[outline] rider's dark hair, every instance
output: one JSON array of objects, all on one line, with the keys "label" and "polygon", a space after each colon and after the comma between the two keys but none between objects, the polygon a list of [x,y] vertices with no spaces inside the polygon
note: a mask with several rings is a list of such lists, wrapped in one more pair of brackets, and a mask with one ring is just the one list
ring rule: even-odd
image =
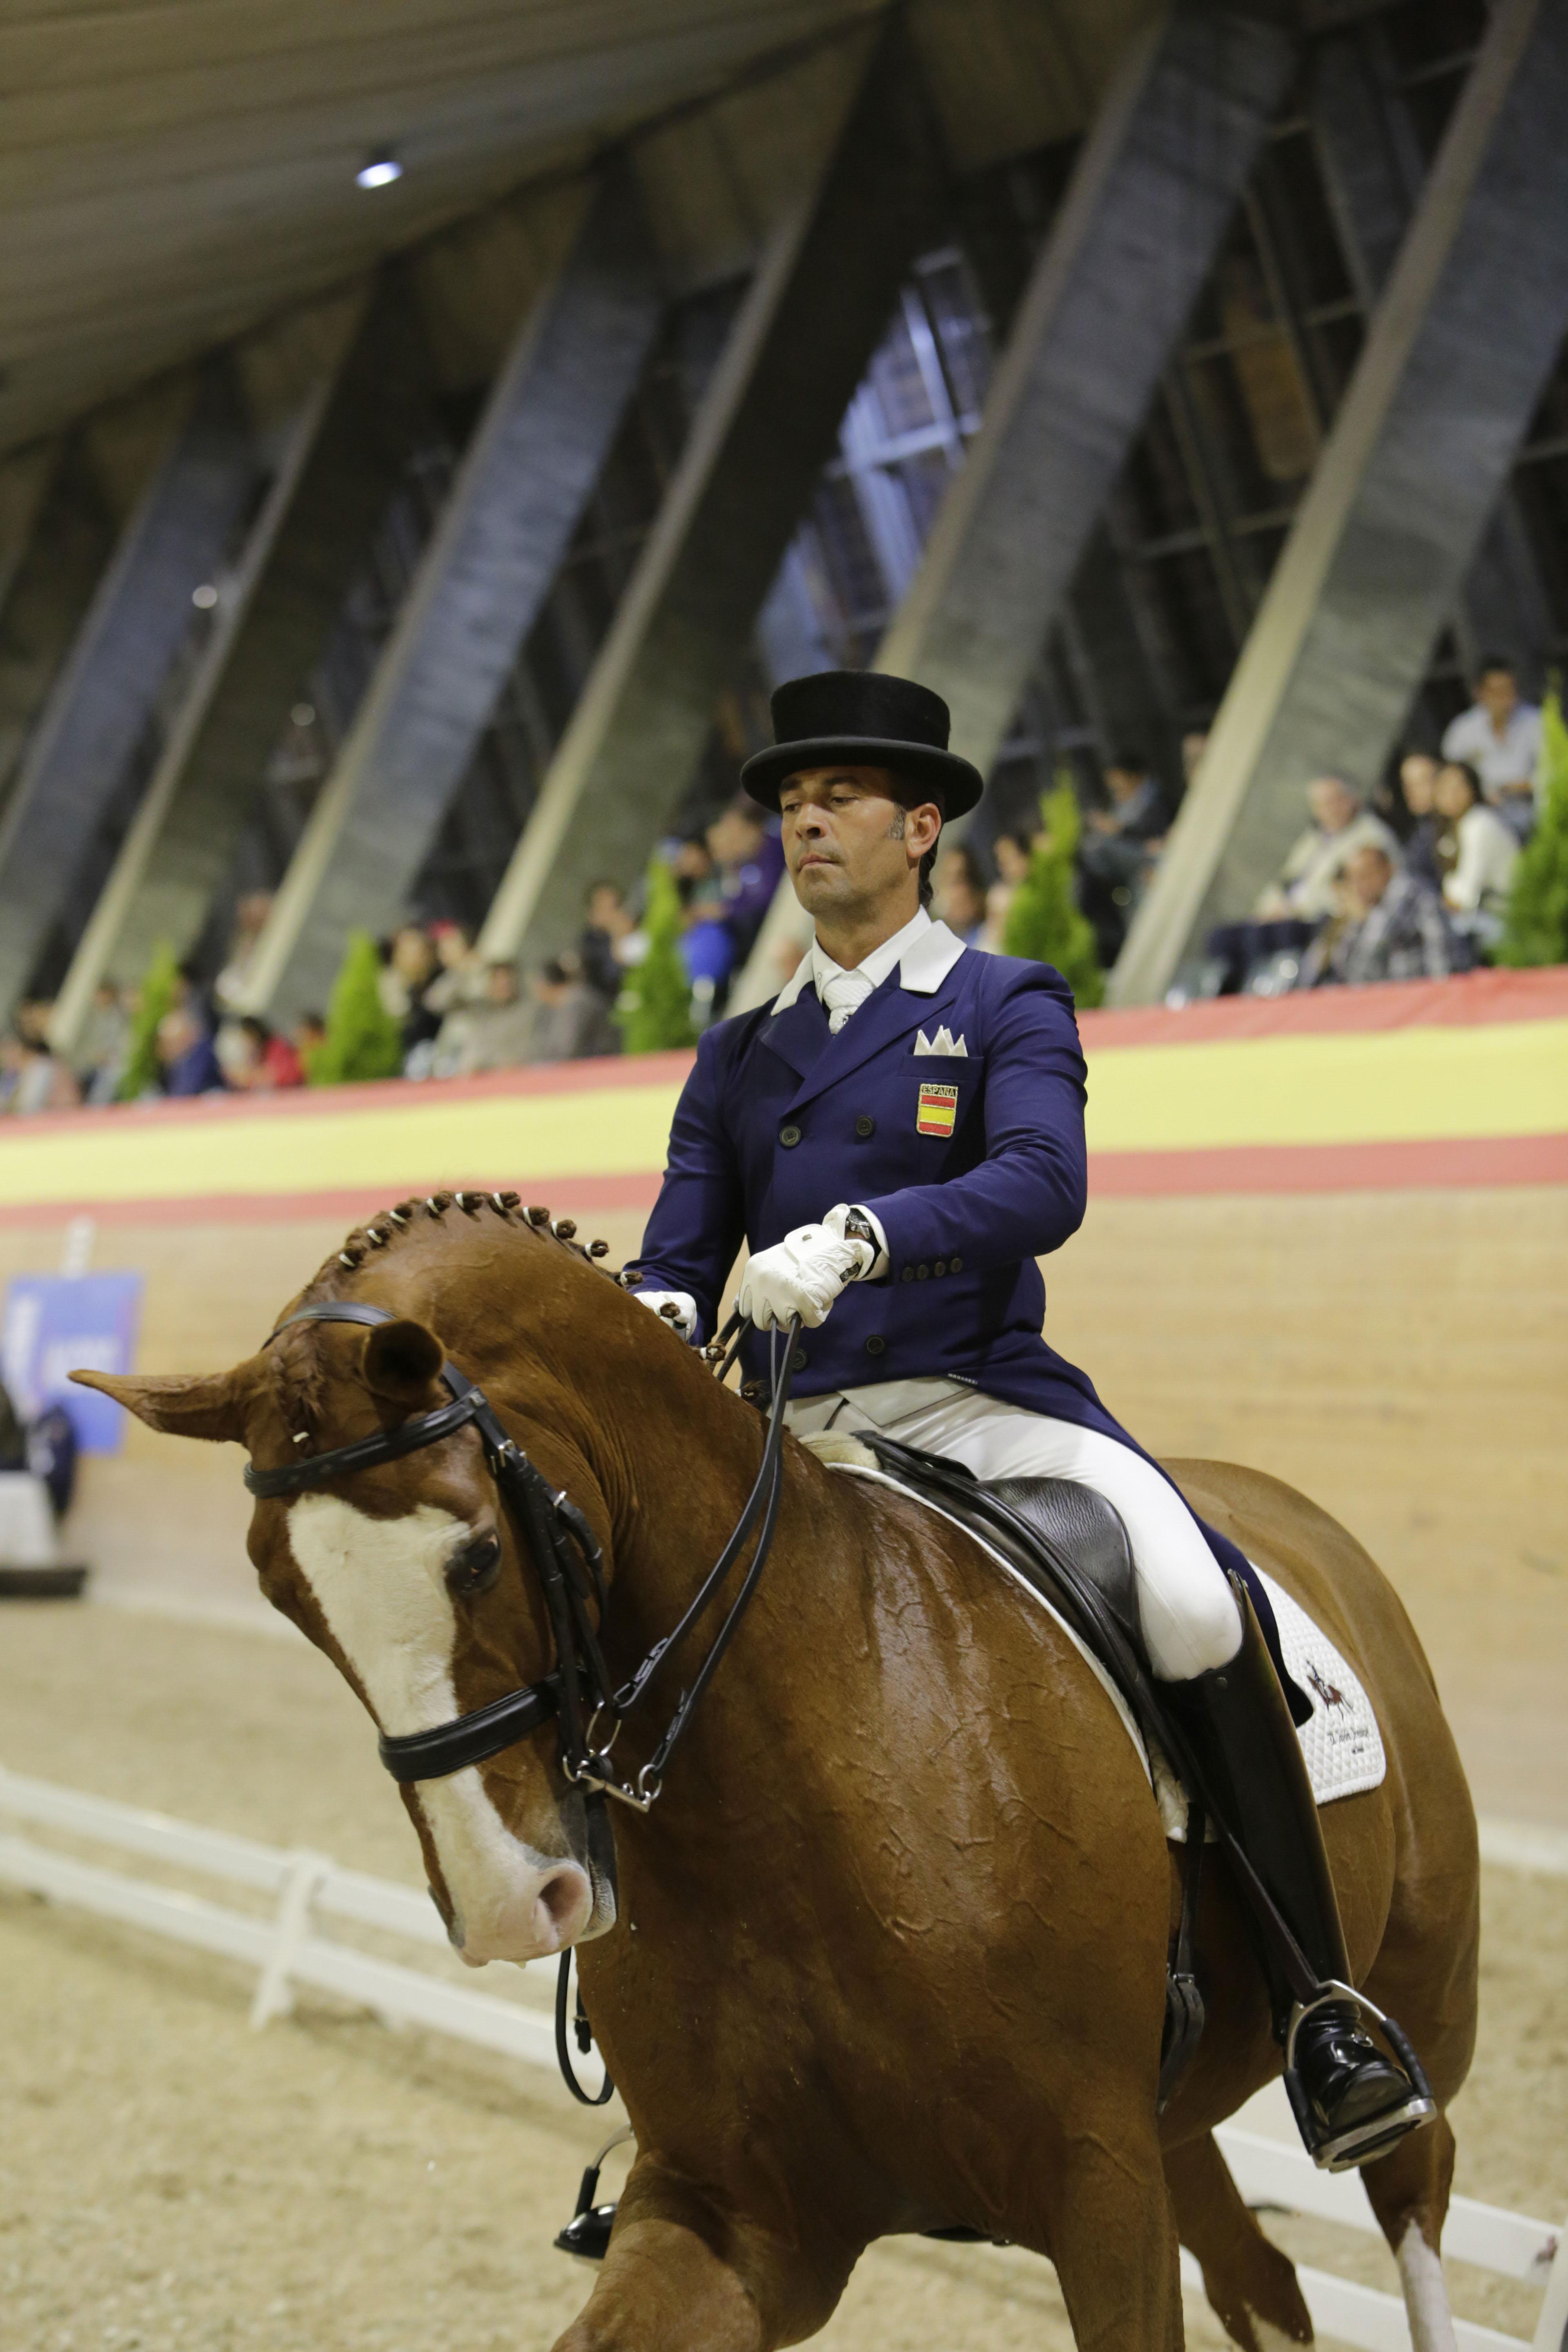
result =
[{"label": "rider's dark hair", "polygon": [[[900,807],[909,810],[926,804],[934,804],[945,818],[945,811],[942,793],[928,783],[896,771],[889,771],[891,796]],[[932,877],[940,845],[940,834],[938,840],[921,860],[919,870],[920,905],[929,909],[933,898]]]}]

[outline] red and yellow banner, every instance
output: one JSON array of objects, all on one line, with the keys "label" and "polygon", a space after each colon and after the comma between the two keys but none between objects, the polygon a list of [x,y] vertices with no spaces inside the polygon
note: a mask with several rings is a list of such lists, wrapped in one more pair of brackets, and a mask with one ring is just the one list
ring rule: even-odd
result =
[{"label": "red and yellow banner", "polygon": [[[1088,1013],[1080,1024],[1089,1066],[1089,1132],[1093,1190],[1125,1195],[1545,1183],[1568,1181],[1568,968],[1318,993],[1285,1001],[1228,1000],[1183,1010]],[[121,1222],[363,1214],[401,1196],[451,1185],[511,1189],[582,1209],[647,1206],[657,1191],[671,1113],[689,1056],[657,1055],[438,1083],[402,1083],[0,1120],[0,1220],[35,1222],[82,1212]]]}]

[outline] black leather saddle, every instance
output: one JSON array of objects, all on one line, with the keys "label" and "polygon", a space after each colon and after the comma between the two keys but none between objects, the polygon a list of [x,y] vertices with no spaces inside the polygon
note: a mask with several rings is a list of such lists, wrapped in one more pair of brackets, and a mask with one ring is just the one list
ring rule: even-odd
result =
[{"label": "black leather saddle", "polygon": [[1139,1612],[1136,1579],[1126,1527],[1115,1507],[1097,1491],[1076,1482],[1046,1476],[1025,1476],[981,1483],[959,1463],[900,1444],[870,1429],[856,1433],[871,1449],[887,1474],[968,1528],[978,1538],[1001,1552],[1049,1606],[1064,1613],[1121,1687],[1126,1688],[1128,1666],[1135,1665],[1140,1682],[1150,1675]]}]

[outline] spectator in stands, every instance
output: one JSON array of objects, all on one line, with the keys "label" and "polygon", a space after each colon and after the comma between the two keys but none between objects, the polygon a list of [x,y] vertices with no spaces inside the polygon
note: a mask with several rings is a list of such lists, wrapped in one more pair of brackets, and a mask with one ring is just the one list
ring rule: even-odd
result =
[{"label": "spectator in stands", "polygon": [[705,879],[694,880],[683,910],[685,926],[679,949],[692,992],[693,1016],[700,1026],[721,1014],[738,965],[736,943],[717,874],[714,870]]},{"label": "spectator in stands", "polygon": [[1110,807],[1085,810],[1078,860],[1082,909],[1095,928],[1100,961],[1109,968],[1120,951],[1131,914],[1153,868],[1170,823],[1169,810],[1147,759],[1140,750],[1118,751],[1104,771]]},{"label": "spectator in stands", "polygon": [[9,1114],[23,1116],[73,1108],[79,1105],[82,1096],[74,1074],[39,1036],[36,1021],[25,1033],[19,1019],[16,1026],[0,1046],[0,1108]]},{"label": "spectator in stands", "polygon": [[1356,850],[1346,865],[1340,888],[1340,918],[1315,941],[1303,962],[1301,986],[1337,982],[1349,985],[1446,976],[1468,968],[1470,959],[1465,944],[1449,922],[1437,892],[1414,874],[1400,869],[1387,850],[1370,842]]},{"label": "spectator in stands", "polygon": [[1457,929],[1479,948],[1491,948],[1500,939],[1508,896],[1521,847],[1517,835],[1500,812],[1487,804],[1477,771],[1467,761],[1449,761],[1438,771],[1434,786],[1436,814],[1452,827],[1458,854],[1442,884],[1442,895]]},{"label": "spectator in stands", "polygon": [[94,1105],[113,1101],[124,1068],[129,1041],[130,1019],[119,988],[105,980],[97,985],[75,1056],[75,1066],[84,1100]]},{"label": "spectator in stands", "polygon": [[241,1090],[265,1092],[301,1086],[306,1078],[299,1049],[258,1016],[247,1014],[230,1025],[229,1034],[238,1040],[238,1052],[226,1053],[221,1032],[218,1042],[218,1055],[230,1085]]},{"label": "spectator in stands", "polygon": [[1338,882],[1352,857],[1364,846],[1377,846],[1391,864],[1398,862],[1397,839],[1384,821],[1364,808],[1359,797],[1338,777],[1321,777],[1307,786],[1307,798],[1311,822],[1289,852],[1278,882],[1261,894],[1256,911],[1260,921],[1271,922],[1293,919],[1315,924],[1335,912]]},{"label": "spectator in stands", "polygon": [[439,1029],[441,1015],[426,1003],[426,993],[439,970],[436,950],[426,931],[416,923],[401,925],[384,950],[379,991],[384,1009],[401,1023],[405,1059],[417,1047],[433,1040]]},{"label": "spectator in stands", "polygon": [[586,983],[578,959],[571,953],[547,962],[534,977],[531,988],[534,1011],[531,1060],[550,1063],[600,1056],[618,1052],[620,1038],[601,996]]},{"label": "spectator in stands", "polygon": [[733,968],[742,965],[757,938],[785,867],[781,837],[760,807],[749,799],[732,802],[707,829],[705,841],[716,872],[733,946]]},{"label": "spectator in stands", "polygon": [[998,835],[992,847],[996,877],[985,894],[985,922],[980,943],[990,952],[1002,952],[1007,919],[1014,898],[1032,862],[1033,845],[1028,835],[1016,830]]},{"label": "spectator in stands", "polygon": [[484,1000],[458,1004],[445,1017],[432,1057],[432,1075],[438,1076],[465,1076],[517,1066],[538,1057],[535,1050],[538,1022],[535,1006],[521,999],[515,963],[496,961],[487,967]]},{"label": "spectator in stands", "polygon": [[1535,820],[1534,788],[1542,751],[1542,715],[1538,707],[1521,700],[1514,667],[1505,655],[1489,655],[1481,661],[1474,683],[1475,703],[1447,728],[1440,745],[1445,761],[1468,761],[1479,774],[1487,799],[1500,811],[1521,842],[1529,837]]},{"label": "spectator in stands", "polygon": [[968,947],[979,944],[987,915],[985,884],[975,856],[965,845],[954,845],[941,857],[934,877],[934,912]]},{"label": "spectator in stands", "polygon": [[489,968],[480,961],[466,929],[455,921],[439,921],[428,927],[437,968],[423,991],[423,1003],[427,1013],[443,1018],[459,1004],[482,1001],[487,992]]},{"label": "spectator in stands", "polygon": [[231,1010],[241,1003],[257,945],[273,908],[273,895],[266,890],[242,895],[236,907],[229,943],[224,967],[214,985],[214,996],[219,1007]]},{"label": "spectator in stands", "polygon": [[163,1092],[171,1097],[187,1097],[226,1090],[226,1082],[210,1034],[193,1002],[188,1002],[171,1010],[160,1023],[157,1034],[157,1053],[162,1073]]},{"label": "spectator in stands", "polygon": [[621,944],[635,929],[635,922],[620,887],[608,879],[592,883],[585,896],[585,922],[577,945],[584,980],[609,1005],[616,1002],[623,982],[624,971],[619,953]]},{"label": "spectator in stands", "polygon": [[1434,887],[1441,887],[1444,868],[1441,860],[1441,845],[1447,830],[1436,809],[1435,788],[1440,762],[1428,752],[1414,750],[1404,754],[1399,766],[1399,793],[1411,824],[1404,844],[1403,865]]},{"label": "spectator in stands", "polygon": [[319,1012],[310,1011],[301,1013],[295,1024],[291,1042],[300,1064],[305,1082],[310,1083],[313,1058],[326,1043],[326,1025],[323,1016]]}]

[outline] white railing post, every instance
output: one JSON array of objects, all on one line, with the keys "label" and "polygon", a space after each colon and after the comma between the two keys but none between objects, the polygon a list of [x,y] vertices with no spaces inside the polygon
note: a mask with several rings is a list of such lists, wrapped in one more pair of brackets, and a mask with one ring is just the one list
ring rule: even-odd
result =
[{"label": "white railing post", "polygon": [[329,1859],[302,1849],[291,1853],[279,1897],[271,1947],[256,1989],[249,2021],[253,2032],[261,2030],[273,2017],[289,2013],[293,2005],[289,1980],[296,1960],[311,1927],[311,1908],[316,1891],[333,1866]]},{"label": "white railing post", "polygon": [[1568,2352],[1568,2222],[1559,2236],[1545,2290],[1545,2295],[1532,2343],[1532,2352]]}]

